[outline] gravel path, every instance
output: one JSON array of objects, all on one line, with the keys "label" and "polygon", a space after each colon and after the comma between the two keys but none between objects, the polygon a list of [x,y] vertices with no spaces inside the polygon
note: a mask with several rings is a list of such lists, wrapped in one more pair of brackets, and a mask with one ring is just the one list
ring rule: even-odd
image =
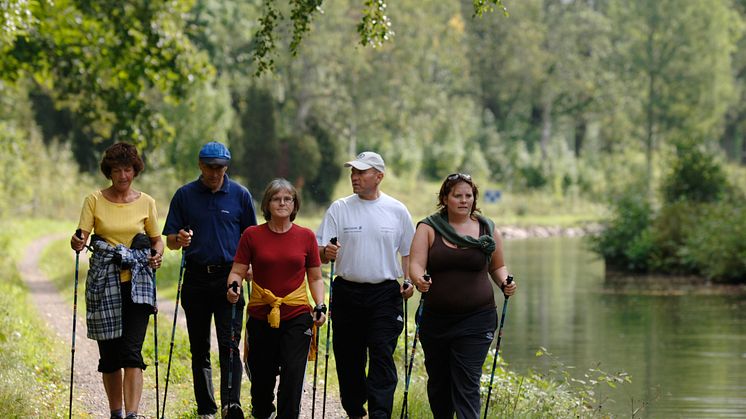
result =
[{"label": "gravel path", "polygon": [[[85,312],[81,309],[85,286],[85,277],[80,275],[78,289],[78,306],[76,326],[73,416],[79,418],[108,418],[108,404],[101,379],[101,375],[96,371],[98,359],[98,349],[96,343],[86,337]],[[69,303],[62,298],[53,284],[40,270],[38,265],[40,256],[47,245],[66,236],[62,235],[53,235],[36,240],[25,249],[24,256],[18,267],[23,279],[29,288],[30,296],[42,318],[46,320],[50,330],[55,333],[59,341],[69,347],[73,313]],[[159,299],[159,322],[171,328],[175,301]],[[335,392],[328,392],[327,397],[327,418],[346,418]],[[311,404],[312,382],[308,382],[304,389],[304,397],[302,403],[302,418],[310,418]],[[155,412],[154,393],[145,389],[140,407],[140,413]],[[320,414],[323,383],[317,382],[317,400],[316,407]],[[185,328],[185,317],[181,308],[178,318],[179,326]],[[243,404],[248,404],[248,395],[243,395]],[[87,263],[87,256],[82,255],[81,264]],[[213,348],[217,348],[215,337],[213,332]],[[312,373],[313,365],[309,364],[308,371]],[[217,361],[216,353],[213,358]]]}]

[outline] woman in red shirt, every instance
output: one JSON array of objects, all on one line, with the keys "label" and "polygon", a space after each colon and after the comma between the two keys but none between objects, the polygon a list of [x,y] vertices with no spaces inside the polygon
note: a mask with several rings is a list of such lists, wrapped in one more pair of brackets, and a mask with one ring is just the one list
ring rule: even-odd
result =
[{"label": "woman in red shirt", "polygon": [[[260,207],[267,223],[247,228],[242,235],[228,280],[228,300],[233,304],[240,295],[231,289],[232,282],[242,283],[244,277],[251,279],[251,293],[247,308],[246,341],[248,345],[247,364],[251,376],[252,416],[259,418],[270,417],[275,410],[273,402],[276,379],[280,375],[277,405],[277,418],[298,418],[299,414],[307,359],[312,338],[312,328],[321,326],[325,322],[324,287],[315,235],[311,230],[292,223],[300,207],[300,200],[295,188],[286,179],[275,179],[268,184]],[[316,307],[312,307],[308,300],[306,280]],[[317,313],[315,320],[311,313]]]}]

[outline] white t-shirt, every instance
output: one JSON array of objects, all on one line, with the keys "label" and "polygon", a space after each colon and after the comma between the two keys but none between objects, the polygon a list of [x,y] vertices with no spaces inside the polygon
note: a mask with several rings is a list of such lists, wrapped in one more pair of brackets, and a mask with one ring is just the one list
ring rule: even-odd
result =
[{"label": "white t-shirt", "polygon": [[332,237],[337,237],[340,247],[335,266],[335,274],[353,282],[362,283],[380,283],[386,280],[395,280],[404,275],[397,254],[408,257],[415,230],[408,209],[400,202],[382,192],[377,200],[364,200],[355,195],[351,195],[333,202],[327,211],[316,234],[319,246],[327,245]]}]

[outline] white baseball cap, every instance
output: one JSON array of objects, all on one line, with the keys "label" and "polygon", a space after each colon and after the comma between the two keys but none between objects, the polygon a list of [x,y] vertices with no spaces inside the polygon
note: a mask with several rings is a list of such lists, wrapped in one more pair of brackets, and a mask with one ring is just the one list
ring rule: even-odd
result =
[{"label": "white baseball cap", "polygon": [[359,170],[366,170],[370,168],[373,168],[383,173],[385,170],[385,164],[383,158],[377,153],[369,151],[366,151],[359,154],[358,155],[355,160],[349,161],[344,164],[345,167],[353,167]]}]

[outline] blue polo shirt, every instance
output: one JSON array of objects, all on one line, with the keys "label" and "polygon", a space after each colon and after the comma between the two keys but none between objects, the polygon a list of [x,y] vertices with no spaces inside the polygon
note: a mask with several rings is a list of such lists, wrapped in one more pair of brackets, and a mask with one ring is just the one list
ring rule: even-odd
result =
[{"label": "blue polo shirt", "polygon": [[187,261],[201,265],[226,264],[233,261],[241,234],[248,227],[257,224],[252,198],[250,193],[246,188],[231,180],[225,175],[221,189],[214,193],[198,179],[179,188],[173,196],[162,235],[176,234],[179,230],[188,225],[193,231],[192,244],[184,250]]}]

